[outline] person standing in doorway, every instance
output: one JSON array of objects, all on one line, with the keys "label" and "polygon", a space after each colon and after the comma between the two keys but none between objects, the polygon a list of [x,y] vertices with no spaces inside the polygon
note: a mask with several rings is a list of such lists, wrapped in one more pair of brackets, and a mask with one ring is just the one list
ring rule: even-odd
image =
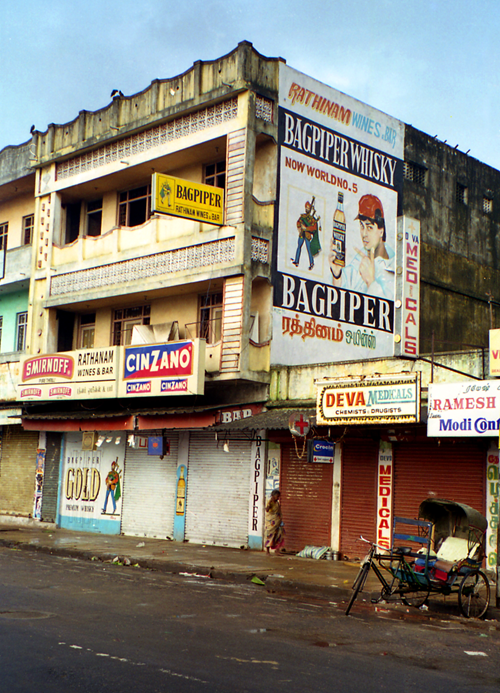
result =
[{"label": "person standing in doorway", "polygon": [[281,553],[284,545],[284,527],[281,507],[280,502],[280,491],[276,489],[271,492],[270,498],[266,506],[265,519],[265,546],[268,554],[272,549],[277,554]]}]

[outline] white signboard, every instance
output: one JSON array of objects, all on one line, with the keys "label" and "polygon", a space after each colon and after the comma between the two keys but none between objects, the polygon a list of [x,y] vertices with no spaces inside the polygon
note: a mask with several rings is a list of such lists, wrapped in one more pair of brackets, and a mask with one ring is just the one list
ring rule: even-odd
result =
[{"label": "white signboard", "polygon": [[88,349],[35,356],[26,356],[21,358],[21,373],[18,385],[18,397],[20,401],[35,400],[95,399],[116,397],[118,368],[118,347],[108,347],[104,348]]},{"label": "white signboard", "polygon": [[427,432],[428,436],[441,437],[486,437],[493,436],[498,437],[499,431],[500,407],[500,380],[478,381],[449,384],[429,384],[428,405],[428,421]]},{"label": "white signboard", "polygon": [[292,365],[387,356],[394,353],[395,262],[398,195],[402,183],[404,128],[402,123],[284,65],[280,65],[280,98],[279,119],[280,171],[279,216],[273,321],[272,364]]},{"label": "white signboard", "polygon": [[416,423],[420,419],[420,372],[411,375],[370,376],[362,379],[356,378],[325,379],[317,382],[318,390],[316,423],[325,425],[334,424]]}]

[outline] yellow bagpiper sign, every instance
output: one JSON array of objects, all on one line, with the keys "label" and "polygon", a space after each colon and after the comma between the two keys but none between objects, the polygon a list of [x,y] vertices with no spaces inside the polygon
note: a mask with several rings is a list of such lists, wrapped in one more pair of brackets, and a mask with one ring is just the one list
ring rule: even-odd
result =
[{"label": "yellow bagpiper sign", "polygon": [[223,224],[224,196],[223,189],[182,179],[159,173],[155,173],[152,178],[152,189],[153,211],[198,221],[219,226]]}]

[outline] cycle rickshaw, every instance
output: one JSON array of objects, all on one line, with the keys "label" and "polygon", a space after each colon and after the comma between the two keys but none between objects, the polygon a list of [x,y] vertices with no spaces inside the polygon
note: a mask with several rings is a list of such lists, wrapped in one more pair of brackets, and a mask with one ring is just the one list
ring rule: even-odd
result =
[{"label": "cycle rickshaw", "polygon": [[380,597],[373,601],[389,600],[393,597],[401,599],[406,605],[421,607],[432,592],[443,595],[457,594],[459,609],[465,617],[481,618],[486,614],[490,599],[490,588],[488,578],[481,568],[485,554],[486,517],[468,505],[446,500],[429,498],[420,504],[419,519],[395,517],[393,525],[392,546],[389,552],[371,541],[370,551],[361,564],[346,611],[347,616],[357,596],[363,589],[370,570],[374,571],[382,586]]}]

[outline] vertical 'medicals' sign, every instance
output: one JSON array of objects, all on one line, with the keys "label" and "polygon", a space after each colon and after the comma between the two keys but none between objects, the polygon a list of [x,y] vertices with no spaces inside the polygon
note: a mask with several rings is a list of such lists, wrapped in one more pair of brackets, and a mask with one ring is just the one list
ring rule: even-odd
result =
[{"label": "vertical 'medicals' sign", "polygon": [[419,353],[419,321],[420,299],[420,224],[418,220],[403,217],[398,220],[398,248],[397,293],[401,298],[401,305],[397,304],[396,313],[396,329],[397,337],[395,349],[395,355],[402,356],[416,357]]},{"label": "vertical 'medicals' sign", "polygon": [[284,65],[280,65],[280,106],[278,114],[278,133],[280,148],[280,175],[278,236],[274,261],[273,334],[271,358],[273,364],[298,365],[306,363],[368,358],[393,355],[394,343],[396,248],[396,228],[398,209],[398,195],[402,184],[404,128],[402,123]]}]

